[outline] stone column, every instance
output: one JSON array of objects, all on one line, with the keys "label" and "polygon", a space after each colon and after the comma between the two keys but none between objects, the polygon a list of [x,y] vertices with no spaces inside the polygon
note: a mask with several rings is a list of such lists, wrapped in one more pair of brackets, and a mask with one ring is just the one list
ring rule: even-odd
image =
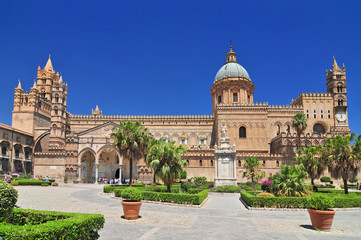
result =
[{"label": "stone column", "polygon": [[96,167],[95,172],[95,180],[97,184],[98,181],[98,168],[99,164],[96,163],[95,166]]},{"label": "stone column", "polygon": [[81,178],[81,164],[78,164],[78,177],[80,181]]}]

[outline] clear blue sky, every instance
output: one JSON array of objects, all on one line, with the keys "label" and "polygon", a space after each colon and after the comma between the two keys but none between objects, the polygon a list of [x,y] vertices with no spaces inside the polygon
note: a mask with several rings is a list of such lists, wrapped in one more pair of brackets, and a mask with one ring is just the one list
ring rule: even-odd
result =
[{"label": "clear blue sky", "polygon": [[0,123],[11,124],[14,90],[20,78],[24,90],[28,92],[36,76],[38,66],[44,67],[50,52],[55,70],[61,72],[69,86],[68,99],[68,112],[75,114],[90,114],[97,103],[105,115],[152,115],[211,114],[211,101],[210,90],[216,73],[225,62],[225,56],[229,48],[229,40],[232,39],[234,51],[238,54],[238,61],[248,72],[255,86],[255,101],[281,105],[286,104],[303,92],[326,92],[325,70],[331,68],[333,55],[341,66],[344,62],[346,66],[350,125],[352,131],[361,134],[361,116],[359,95],[361,91],[361,1],[153,1],[0,1],[0,56],[1,106]]}]

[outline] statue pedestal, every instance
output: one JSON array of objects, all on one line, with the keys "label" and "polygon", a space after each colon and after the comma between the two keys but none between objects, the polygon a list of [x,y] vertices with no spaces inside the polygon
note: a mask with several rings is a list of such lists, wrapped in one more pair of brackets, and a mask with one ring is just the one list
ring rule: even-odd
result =
[{"label": "statue pedestal", "polygon": [[216,176],[214,180],[215,186],[215,187],[219,186],[232,185],[237,186],[236,169],[236,153],[235,146],[231,147],[229,144],[231,139],[227,137],[223,137],[219,140],[221,145],[219,147],[215,146],[215,154],[214,152],[216,163]]}]

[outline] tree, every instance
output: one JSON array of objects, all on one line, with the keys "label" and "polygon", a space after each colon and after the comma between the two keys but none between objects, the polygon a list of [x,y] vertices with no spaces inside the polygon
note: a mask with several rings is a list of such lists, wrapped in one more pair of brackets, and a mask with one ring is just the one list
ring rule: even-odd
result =
[{"label": "tree", "polygon": [[181,145],[176,146],[173,142],[166,142],[160,141],[151,147],[148,155],[147,156],[147,161],[150,162],[150,166],[153,170],[156,175],[161,179],[167,187],[167,191],[170,192],[171,190],[171,186],[175,180],[175,179],[180,178],[183,167],[187,167],[187,162],[181,159],[181,154],[186,153],[186,149]]},{"label": "tree", "polygon": [[304,180],[308,176],[307,172],[302,171],[303,166],[297,165],[292,166],[286,165],[281,165],[281,172],[276,173],[275,175],[271,177],[272,181],[271,187],[271,191],[274,195],[279,196],[287,196],[289,197],[302,196],[306,194],[307,186]]},{"label": "tree", "polygon": [[139,122],[121,121],[119,127],[113,128],[113,133],[111,133],[111,137],[115,140],[114,141],[113,145],[116,146],[122,156],[128,158],[130,163],[130,175],[129,179],[130,179],[129,183],[131,186],[133,179],[133,160],[139,159],[144,156],[147,151],[148,147],[149,147],[150,137],[147,133],[147,129]]},{"label": "tree", "polygon": [[[146,153],[144,154],[145,160],[147,166],[150,167],[151,159],[150,159],[147,157],[150,151],[151,147],[160,143],[160,142],[164,142],[163,140],[159,139],[151,138],[149,144],[149,146]],[[156,183],[156,175],[153,170],[153,183]]]},{"label": "tree", "polygon": [[297,113],[296,115],[292,117],[292,126],[295,130],[297,134],[297,138],[296,150],[300,145],[300,136],[304,131],[307,127],[307,118],[305,114],[301,113]]},{"label": "tree", "polygon": [[244,176],[248,178],[251,178],[251,180],[253,183],[255,178],[257,182],[262,179],[265,176],[265,172],[260,170],[259,167],[262,165],[260,165],[258,157],[250,157],[245,160],[246,162],[244,166],[248,171],[244,172],[243,173]]},{"label": "tree", "polygon": [[298,149],[298,153],[301,155],[295,157],[294,160],[294,164],[300,165],[302,166],[304,171],[308,173],[308,175],[311,180],[311,182],[312,186],[316,186],[314,184],[314,179],[318,179],[322,174],[325,169],[325,164],[322,160],[321,156],[321,152],[322,146],[313,147],[311,146],[307,146],[307,147]]},{"label": "tree", "polygon": [[357,136],[354,132],[349,136],[343,136],[337,135],[334,139],[328,138],[325,139],[325,145],[323,153],[323,157],[327,162],[328,170],[333,178],[337,179],[342,178],[344,184],[344,188],[345,194],[348,194],[348,187],[347,183],[348,179],[355,177],[360,169],[361,161],[361,135]]}]

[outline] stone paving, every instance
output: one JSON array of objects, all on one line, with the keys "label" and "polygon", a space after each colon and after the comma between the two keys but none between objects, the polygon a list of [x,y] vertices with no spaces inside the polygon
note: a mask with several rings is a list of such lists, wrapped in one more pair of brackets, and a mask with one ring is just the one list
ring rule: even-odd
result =
[{"label": "stone paving", "polygon": [[16,188],[19,192],[19,199],[17,205],[22,208],[28,208],[42,210],[49,210],[69,212],[94,213],[104,214],[106,220],[104,228],[100,232],[100,239],[108,240],[117,239],[219,239],[341,239],[361,239],[361,211],[342,211],[336,213],[331,232],[319,232],[311,229],[309,217],[307,212],[277,211],[257,211],[247,210],[239,200],[239,194],[228,194],[210,193],[208,200],[202,208],[195,208],[143,203],[140,214],[142,218],[132,221],[127,221],[121,218],[122,212],[121,202],[108,194],[101,194],[103,186],[82,184],[60,184],[59,187],[17,186]]}]

